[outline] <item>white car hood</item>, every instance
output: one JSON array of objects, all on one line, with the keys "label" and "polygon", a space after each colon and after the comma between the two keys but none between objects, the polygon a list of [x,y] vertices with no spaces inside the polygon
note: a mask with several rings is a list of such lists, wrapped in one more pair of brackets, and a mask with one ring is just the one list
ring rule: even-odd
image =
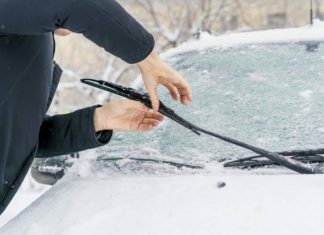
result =
[{"label": "white car hood", "polygon": [[[63,235],[92,234],[100,235],[109,234],[235,234],[324,234],[323,220],[324,200],[324,176],[318,175],[307,176],[303,175],[216,175],[150,176],[113,176],[109,178],[81,178],[69,177],[55,186],[23,212],[0,230],[0,235],[28,235],[59,234]],[[223,188],[216,187],[219,181],[225,181],[227,185]]]}]

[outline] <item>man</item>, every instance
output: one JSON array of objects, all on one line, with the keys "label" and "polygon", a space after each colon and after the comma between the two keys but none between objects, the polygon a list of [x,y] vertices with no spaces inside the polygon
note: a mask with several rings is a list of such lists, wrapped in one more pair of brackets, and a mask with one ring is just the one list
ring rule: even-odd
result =
[{"label": "man", "polygon": [[[192,100],[190,88],[180,75],[162,61],[157,54],[153,52],[154,38],[137,22],[114,0],[0,0],[0,214],[5,210],[22,182],[34,158],[39,157],[57,156],[100,146],[109,142],[113,130],[124,131],[143,131],[152,130],[164,118],[157,112],[159,104],[156,88],[160,83],[169,90],[172,97],[177,100],[179,96],[182,103],[187,104]],[[104,105],[87,108],[68,114],[44,118],[45,114],[51,102],[62,71],[53,61],[54,47],[53,32],[60,28],[68,29],[73,32],[80,33],[107,51],[129,63],[138,63],[145,85],[152,100],[154,112],[151,112],[141,104],[133,101],[115,101]]]}]

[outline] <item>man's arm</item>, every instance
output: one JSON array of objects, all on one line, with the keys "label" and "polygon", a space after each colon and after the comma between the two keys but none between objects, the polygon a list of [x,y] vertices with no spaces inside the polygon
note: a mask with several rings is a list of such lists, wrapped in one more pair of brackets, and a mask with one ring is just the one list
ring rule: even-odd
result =
[{"label": "man's arm", "polygon": [[46,118],[42,124],[39,136],[39,146],[36,158],[43,158],[57,156],[72,153],[102,146],[106,144],[110,141],[112,135],[112,131],[104,130],[100,132],[96,132],[94,116],[95,111],[98,106],[82,109],[69,114],[59,115]]},{"label": "man's arm", "polygon": [[[97,147],[107,144],[111,138],[112,132],[108,130],[125,131],[147,131],[152,130],[157,127],[159,123],[163,120],[163,116],[161,114],[152,112],[142,104],[138,102],[129,100],[114,100],[100,107],[96,106],[79,110],[70,114],[60,115],[47,118],[42,124],[39,137],[39,146],[37,158],[56,156],[75,152]],[[100,137],[96,134],[100,133]]]},{"label": "man's arm", "polygon": [[86,37],[107,51],[129,63],[137,63],[141,71],[144,83],[151,98],[154,111],[158,111],[159,105],[157,90],[158,85],[161,84],[168,89],[173,99],[179,100],[184,104],[189,104],[192,99],[192,93],[189,84],[174,70],[160,59],[156,53],[151,53],[154,47],[154,40],[152,35],[150,34],[114,0],[7,0],[0,0],[0,35],[13,34],[40,34],[54,31],[59,28],[63,28],[68,29],[74,32],[81,33]]},{"label": "man's arm", "polygon": [[0,35],[13,34],[20,34],[24,35],[35,34],[41,34],[51,32],[59,28],[65,28],[77,33],[81,33],[86,37],[107,51],[129,63],[136,63],[141,61],[147,57],[153,49],[154,45],[154,40],[151,34],[150,34],[114,0],[13,0],[0,0]]}]

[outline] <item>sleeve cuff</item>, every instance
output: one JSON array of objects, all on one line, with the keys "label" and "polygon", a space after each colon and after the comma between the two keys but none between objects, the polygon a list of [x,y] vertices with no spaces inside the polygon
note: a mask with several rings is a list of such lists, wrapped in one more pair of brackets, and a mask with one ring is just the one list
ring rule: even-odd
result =
[{"label": "sleeve cuff", "polygon": [[106,130],[104,131],[96,132],[96,136],[97,140],[103,144],[105,144],[109,143],[110,140],[112,136],[112,131],[108,130]]}]

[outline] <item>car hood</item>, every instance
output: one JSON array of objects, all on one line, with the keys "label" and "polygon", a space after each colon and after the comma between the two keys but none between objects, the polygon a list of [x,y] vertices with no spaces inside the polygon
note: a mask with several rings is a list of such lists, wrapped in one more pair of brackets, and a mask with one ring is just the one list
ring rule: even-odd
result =
[{"label": "car hood", "polygon": [[[86,178],[71,177],[66,178],[52,188],[23,212],[0,230],[0,235],[27,235],[60,234],[64,235],[87,234],[189,234],[320,234],[324,232],[324,228],[322,224],[322,208],[324,208],[324,176],[318,175],[307,176],[295,175],[261,175],[257,176],[248,174],[241,175],[235,174],[205,174],[174,176],[113,176],[109,178],[91,177]],[[219,188],[219,182],[225,182],[227,186]]]}]

